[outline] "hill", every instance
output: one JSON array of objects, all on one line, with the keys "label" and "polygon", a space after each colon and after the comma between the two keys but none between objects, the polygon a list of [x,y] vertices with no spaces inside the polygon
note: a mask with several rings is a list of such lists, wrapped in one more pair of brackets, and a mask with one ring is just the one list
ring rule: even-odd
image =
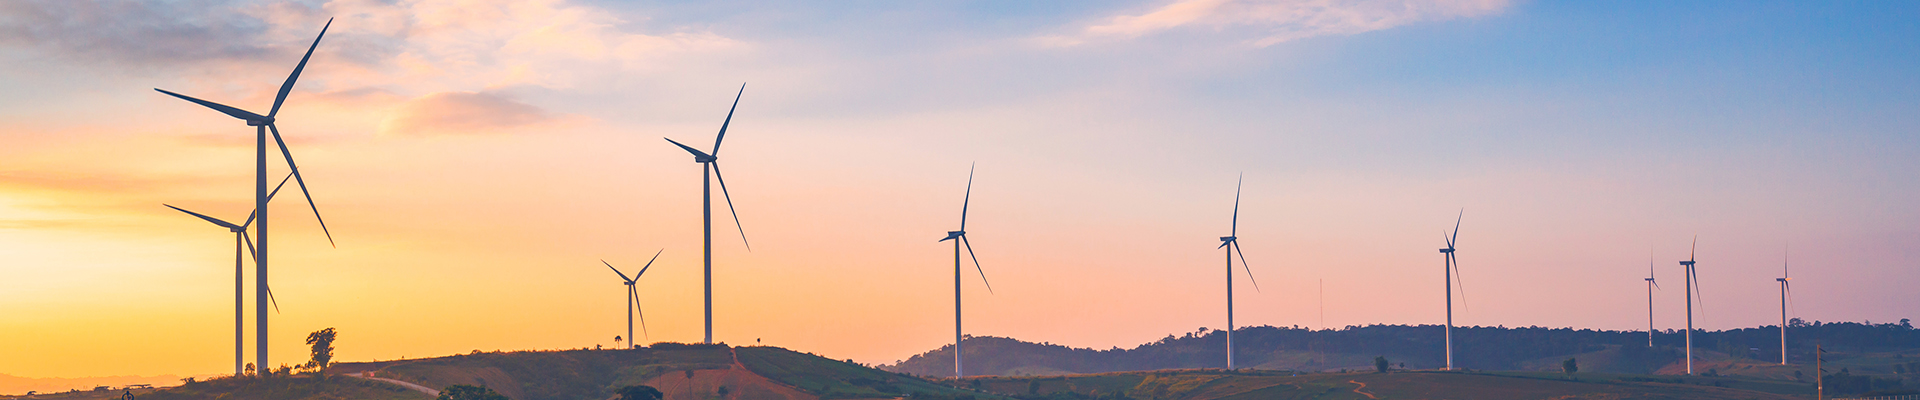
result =
[{"label": "hill", "polygon": [[[1478,370],[1557,370],[1558,363],[1568,357],[1592,358],[1582,369],[1595,372],[1654,373],[1682,359],[1683,332],[1665,331],[1654,334],[1654,347],[1647,347],[1647,332],[1531,327],[1455,327],[1455,366]],[[1235,332],[1236,357],[1242,365],[1258,369],[1310,371],[1337,371],[1343,369],[1371,369],[1374,356],[1383,356],[1408,369],[1432,369],[1444,366],[1443,327],[1435,325],[1373,325],[1321,330],[1266,326],[1243,328]],[[1098,350],[975,335],[966,339],[967,375],[1048,375],[1220,367],[1224,357],[1224,332],[1204,329],[1177,337],[1173,335],[1129,349]],[[1788,326],[1790,359],[1796,364],[1809,364],[1814,342],[1825,343],[1831,361],[1837,352],[1860,354],[1920,354],[1920,333],[1906,319],[1896,324],[1795,322]],[[1779,358],[1778,326],[1695,333],[1695,356],[1748,362],[1773,361]],[[880,368],[890,371],[926,376],[952,376],[952,345],[947,345]],[[1893,374],[1892,362],[1883,362],[1870,369],[1857,369],[1855,373]]]},{"label": "hill", "polygon": [[943,386],[918,378],[775,347],[731,347],[724,345],[694,345],[662,343],[646,348],[627,350],[588,350],[489,352],[416,360],[337,364],[335,371],[345,374],[364,374],[437,388],[458,384],[484,385],[516,400],[604,399],[611,397],[616,389],[630,385],[647,385],[660,389],[670,399],[785,399],[794,400],[920,397],[999,397]]},{"label": "hill", "polygon": [[[137,395],[140,400],[194,400],[239,399],[316,400],[354,399],[365,400],[430,400],[434,397],[395,385],[381,382],[355,379],[339,376],[320,377],[311,375],[234,378],[230,377],[201,380]],[[114,396],[101,399],[118,399],[117,392],[113,392]]]}]

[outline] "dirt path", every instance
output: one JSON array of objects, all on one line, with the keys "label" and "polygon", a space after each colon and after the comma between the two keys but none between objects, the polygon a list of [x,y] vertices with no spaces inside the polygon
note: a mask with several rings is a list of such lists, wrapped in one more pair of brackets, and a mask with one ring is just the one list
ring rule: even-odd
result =
[{"label": "dirt path", "polygon": [[359,374],[345,374],[345,376],[361,379],[379,381],[398,385],[436,397],[440,395],[440,391],[424,386],[409,382],[393,379],[375,377],[371,376],[372,372],[364,372]]},{"label": "dirt path", "polygon": [[1371,399],[1378,399],[1375,395],[1362,390],[1366,387],[1366,383],[1355,381],[1357,380],[1349,380],[1349,383],[1353,383],[1359,386],[1352,390],[1355,393],[1363,395]]}]

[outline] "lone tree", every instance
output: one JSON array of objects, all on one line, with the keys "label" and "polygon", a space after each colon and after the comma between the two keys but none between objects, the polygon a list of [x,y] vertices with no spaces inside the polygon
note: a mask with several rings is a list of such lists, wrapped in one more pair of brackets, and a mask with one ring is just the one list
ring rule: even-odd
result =
[{"label": "lone tree", "polygon": [[1374,360],[1375,366],[1378,373],[1385,373],[1389,370],[1391,365],[1389,361],[1383,356],[1377,356]]},{"label": "lone tree", "polygon": [[460,385],[454,385],[444,388],[437,400],[511,400],[509,398],[496,392],[491,389],[484,386]]},{"label": "lone tree", "polygon": [[1563,372],[1569,376],[1571,376],[1578,371],[1577,360],[1574,358],[1570,358],[1563,361],[1562,365],[1563,369]]},{"label": "lone tree", "polygon": [[658,400],[663,399],[664,394],[655,388],[644,385],[634,385],[624,387],[618,390],[619,400]]},{"label": "lone tree", "polygon": [[324,376],[331,363],[334,348],[332,344],[336,337],[337,331],[332,327],[310,333],[306,341],[311,347],[311,360],[301,367],[316,371]]}]

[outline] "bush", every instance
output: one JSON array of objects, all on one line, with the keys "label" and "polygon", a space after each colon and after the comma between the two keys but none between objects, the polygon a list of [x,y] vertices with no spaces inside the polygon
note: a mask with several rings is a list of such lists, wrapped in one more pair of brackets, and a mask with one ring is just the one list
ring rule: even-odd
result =
[{"label": "bush", "polygon": [[633,385],[620,388],[617,393],[620,400],[658,400],[663,399],[664,394],[655,388],[644,385]]},{"label": "bush", "polygon": [[437,400],[510,400],[509,398],[496,392],[491,389],[484,386],[460,385],[453,385],[445,388],[441,393]]}]

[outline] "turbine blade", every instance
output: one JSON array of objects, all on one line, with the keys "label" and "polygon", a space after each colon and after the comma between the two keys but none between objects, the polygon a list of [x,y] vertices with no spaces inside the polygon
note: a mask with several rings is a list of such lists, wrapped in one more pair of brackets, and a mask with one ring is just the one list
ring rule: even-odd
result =
[{"label": "turbine blade", "polygon": [[603,259],[601,261],[618,275],[626,282],[632,282],[634,279],[629,278],[621,272],[616,268],[612,266]]},{"label": "turbine blade", "polygon": [[717,156],[721,144],[735,110],[739,100],[744,91],[745,84],[744,82],[736,96],[736,98],[729,110],[728,114],[716,137],[716,141],[711,154]]},{"label": "turbine blade", "polygon": [[270,285],[265,287],[267,291],[270,300],[274,308],[276,314],[280,314],[280,309],[277,304],[277,299],[273,294],[271,290]]},{"label": "turbine blade", "polygon": [[290,168],[291,173],[309,204],[325,234],[329,241],[330,245],[337,248],[337,245],[331,235],[307,188],[304,183],[304,180],[280,134],[274,124],[268,124],[269,129],[273,135],[276,143],[281,151]]},{"label": "turbine blade", "polygon": [[644,318],[644,313],[639,304],[638,301],[637,289],[632,289],[630,286],[630,290],[634,299],[633,304],[634,309],[640,320],[644,335],[650,339],[650,333],[647,332],[647,327]]},{"label": "turbine blade", "polygon": [[1453,232],[1452,237],[1449,241],[1449,246],[1450,248],[1454,247],[1457,242],[1457,237],[1461,221],[1463,220],[1464,208],[1463,208],[1457,217],[1456,226]]},{"label": "turbine blade", "polygon": [[1256,280],[1250,270],[1250,267],[1244,257],[1244,253],[1241,250],[1242,246],[1237,244],[1237,239],[1233,244],[1232,248],[1239,256],[1242,261],[1242,265],[1245,270],[1250,281],[1255,287],[1257,292],[1262,291],[1258,285]]},{"label": "turbine blade", "polygon": [[713,157],[705,152],[690,147],[675,141],[669,138],[663,138],[675,145],[693,154],[697,157]]},{"label": "turbine blade", "polygon": [[1241,194],[1241,190],[1244,178],[1243,172],[1236,182],[1236,192],[1231,224],[1230,235],[1237,237],[1237,217]]},{"label": "turbine blade", "polygon": [[250,235],[244,231],[242,231],[241,234],[247,246],[249,254],[253,260],[257,264],[258,262],[258,255],[253,243],[251,240]]},{"label": "turbine blade", "polygon": [[195,216],[219,226],[231,229],[242,229],[241,227],[216,218],[197,213],[169,205],[163,203],[164,206]]},{"label": "turbine blade", "polygon": [[653,262],[658,258],[660,254],[664,252],[664,248],[658,251],[657,251],[655,256],[649,260],[642,270],[637,273],[634,277],[635,281],[644,274],[650,267]]},{"label": "turbine blade", "polygon": [[288,176],[284,177],[282,182],[281,182],[269,193],[268,198],[269,203],[276,195],[278,191],[294,176],[291,172]]},{"label": "turbine blade", "polygon": [[724,179],[717,162],[709,162],[713,169],[717,179],[723,191],[723,196],[726,200],[729,208],[730,213],[736,221],[736,227],[739,231],[747,249],[751,252],[751,247],[737,214],[737,211],[732,203]]},{"label": "turbine blade", "polygon": [[974,174],[974,165],[970,163],[969,177],[963,202],[963,210],[959,231],[964,232],[965,230],[968,211],[970,203],[970,192],[971,184]]},{"label": "turbine blade", "polygon": [[1221,245],[1215,248],[1218,249],[1225,248],[1233,243],[1232,241],[1223,241]]},{"label": "turbine blade", "polygon": [[320,33],[287,79],[280,88],[272,107],[268,115],[269,118],[273,117],[281,107],[310,58],[318,44],[333,20],[331,17]]},{"label": "turbine blade", "polygon": [[1783,287],[1789,308],[1797,314],[1797,309],[1794,309],[1794,304],[1791,293],[1790,282],[1783,282]]},{"label": "turbine blade", "polygon": [[[269,202],[276,196],[278,191],[294,176],[291,173],[271,191],[267,197]],[[257,210],[250,213],[246,223],[242,224],[241,228],[244,229],[250,226],[257,216]]]},{"label": "turbine blade", "polygon": [[1700,306],[1700,310],[1704,315],[1704,302],[1703,297],[1699,288],[1699,280],[1697,277],[1697,272],[1690,268],[1688,272],[1690,277],[1692,277],[1692,290],[1694,290],[1696,303]]},{"label": "turbine blade", "polygon": [[164,90],[156,88],[154,90],[216,110],[236,118],[248,121],[265,121],[271,118],[236,108]]},{"label": "turbine blade", "polygon": [[1689,261],[1691,262],[1695,261],[1695,256],[1697,249],[1697,234],[1693,239],[1691,247],[1690,246]]},{"label": "turbine blade", "polygon": [[1448,256],[1452,261],[1454,277],[1455,277],[1454,281],[1461,295],[1461,303],[1464,310],[1470,312],[1470,305],[1469,307],[1466,293],[1464,289],[1464,282],[1461,278],[1459,264],[1457,260],[1457,252],[1453,253],[1448,253]]},{"label": "turbine blade", "polygon": [[1650,281],[1653,285],[1656,290],[1664,290],[1657,284],[1657,280],[1653,280],[1655,281]]},{"label": "turbine blade", "polygon": [[992,294],[993,290],[990,283],[984,274],[984,270],[980,265],[974,252],[964,234],[959,236],[961,243],[967,248],[969,257],[972,259],[976,266],[978,272],[982,278],[983,282]]}]

